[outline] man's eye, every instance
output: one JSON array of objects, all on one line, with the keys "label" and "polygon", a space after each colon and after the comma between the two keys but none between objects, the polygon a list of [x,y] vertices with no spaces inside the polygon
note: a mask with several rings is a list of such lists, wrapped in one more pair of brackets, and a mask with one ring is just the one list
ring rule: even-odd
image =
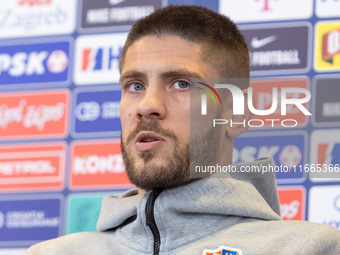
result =
[{"label": "man's eye", "polygon": [[189,87],[189,83],[185,81],[178,81],[174,83],[175,88],[180,89],[185,89]]},{"label": "man's eye", "polygon": [[138,83],[134,83],[130,85],[129,89],[133,91],[140,91],[144,89],[144,86],[142,84]]}]

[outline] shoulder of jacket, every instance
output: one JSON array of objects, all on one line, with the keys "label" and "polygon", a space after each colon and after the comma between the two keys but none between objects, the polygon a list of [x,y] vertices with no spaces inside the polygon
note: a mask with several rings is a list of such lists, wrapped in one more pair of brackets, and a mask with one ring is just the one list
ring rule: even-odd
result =
[{"label": "shoulder of jacket", "polygon": [[307,242],[301,252],[301,255],[314,254],[340,254],[340,231],[334,227],[326,224],[313,223],[316,229],[310,236]]}]

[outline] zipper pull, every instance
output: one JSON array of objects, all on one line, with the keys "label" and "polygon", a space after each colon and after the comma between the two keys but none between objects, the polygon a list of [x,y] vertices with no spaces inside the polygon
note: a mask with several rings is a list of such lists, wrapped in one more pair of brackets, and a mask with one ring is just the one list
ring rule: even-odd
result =
[{"label": "zipper pull", "polygon": [[146,204],[145,212],[146,214],[146,226],[149,226],[151,218],[152,208],[152,206],[151,206],[153,202],[154,191],[153,190],[150,194]]},{"label": "zipper pull", "polygon": [[147,201],[145,210],[146,218],[146,226],[149,226],[150,224],[151,219],[153,216],[153,209],[155,200],[159,194],[160,194],[162,190],[155,190],[151,192]]},{"label": "zipper pull", "polygon": [[150,222],[150,220],[151,214],[150,209],[151,205],[150,207],[151,198],[150,200],[152,194],[150,194],[149,198],[148,198],[145,211],[146,217],[146,226],[149,226]]}]

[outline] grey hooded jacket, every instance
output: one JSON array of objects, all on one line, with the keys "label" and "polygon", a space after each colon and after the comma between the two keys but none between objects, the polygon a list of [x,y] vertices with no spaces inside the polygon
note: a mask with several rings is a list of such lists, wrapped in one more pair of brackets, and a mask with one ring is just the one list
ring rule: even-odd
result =
[{"label": "grey hooded jacket", "polygon": [[[240,255],[290,254],[313,255],[340,254],[340,231],[328,225],[297,221],[283,221],[279,215],[279,204],[276,186],[275,174],[269,178],[242,179],[232,178],[218,178],[208,177],[177,188],[137,195],[137,189],[127,191],[119,197],[109,196],[104,198],[101,211],[97,225],[98,232],[87,232],[72,234],[37,244],[28,249],[25,255],[62,255],[77,254],[82,255],[135,254],[174,254],[189,255],[216,254],[238,254],[230,251],[238,249]],[[253,165],[270,164],[271,160],[263,159],[248,164]],[[228,247],[221,253],[206,252],[216,250],[221,246]]]}]

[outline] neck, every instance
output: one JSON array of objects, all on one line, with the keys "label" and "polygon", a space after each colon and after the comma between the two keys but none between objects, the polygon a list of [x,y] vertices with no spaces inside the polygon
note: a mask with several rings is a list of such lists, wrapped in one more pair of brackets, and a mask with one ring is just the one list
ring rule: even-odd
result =
[{"label": "neck", "polygon": [[140,188],[138,188],[138,194],[144,194],[148,192]]}]

